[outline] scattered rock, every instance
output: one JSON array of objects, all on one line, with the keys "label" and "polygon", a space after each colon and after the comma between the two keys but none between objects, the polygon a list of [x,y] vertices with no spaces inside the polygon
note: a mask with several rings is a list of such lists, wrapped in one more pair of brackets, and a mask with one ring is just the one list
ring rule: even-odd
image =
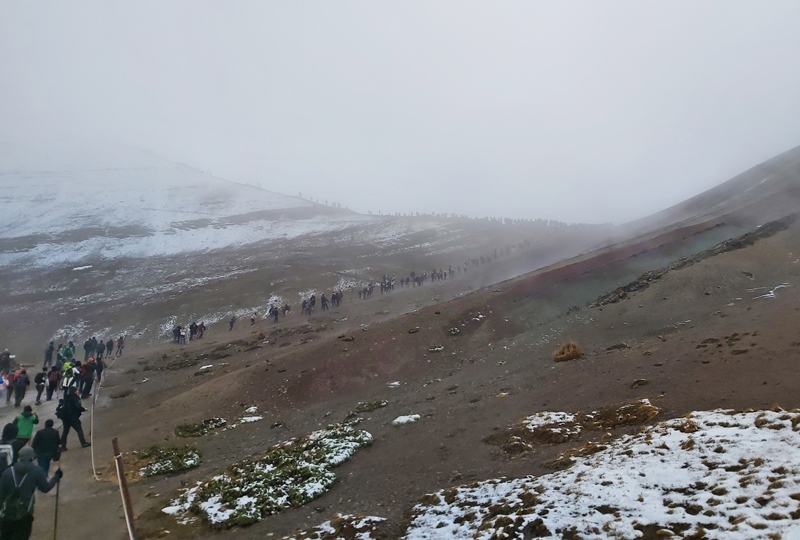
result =
[{"label": "scattered rock", "polygon": [[633,389],[649,384],[649,381],[646,379],[637,379],[631,384],[630,388]]},{"label": "scattered rock", "polygon": [[629,345],[623,342],[621,342],[610,346],[606,348],[606,351],[612,351],[616,350],[629,349],[630,347]]},{"label": "scattered rock", "polygon": [[135,390],[128,388],[124,389],[121,389],[111,393],[109,397],[112,399],[121,399],[129,396],[133,394]]},{"label": "scattered rock", "polygon": [[411,334],[418,333],[420,330],[419,326],[408,330],[408,333]]}]

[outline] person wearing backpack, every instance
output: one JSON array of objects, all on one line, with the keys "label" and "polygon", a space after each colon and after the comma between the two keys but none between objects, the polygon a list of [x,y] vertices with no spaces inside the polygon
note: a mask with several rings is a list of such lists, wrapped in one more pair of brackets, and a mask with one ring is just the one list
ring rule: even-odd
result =
[{"label": "person wearing backpack", "polygon": [[48,492],[59,483],[63,475],[61,469],[57,470],[49,481],[44,471],[33,463],[35,453],[32,448],[26,446],[20,452],[17,463],[5,470],[0,478],[0,537],[4,540],[29,540],[32,529],[35,495],[36,488],[43,493]]},{"label": "person wearing backpack", "polygon": [[79,383],[80,371],[80,362],[76,362],[76,366],[71,366],[67,368],[65,363],[65,369],[63,372],[63,376],[61,380],[61,388],[64,392],[65,397],[66,396],[68,388],[73,387],[77,387]]},{"label": "person wearing backpack", "polygon": [[14,390],[15,386],[14,386],[16,375],[12,372],[7,373],[4,378],[5,379],[6,393],[6,403],[10,403],[12,395],[14,394]]},{"label": "person wearing backpack", "polygon": [[76,348],[73,342],[70,340],[67,345],[63,350],[62,354],[66,362],[67,361],[73,361],[74,359]]},{"label": "person wearing backpack", "polygon": [[48,370],[47,367],[43,367],[41,372],[37,373],[34,380],[37,393],[35,404],[40,406],[41,402],[41,397],[46,387],[46,383],[48,374]]},{"label": "person wearing backpack", "polygon": [[55,349],[54,341],[51,340],[46,348],[45,353],[45,360],[44,358],[43,368],[47,368],[48,366],[52,366],[53,360],[53,356]]},{"label": "person wearing backpack", "polygon": [[102,359],[98,359],[96,362],[95,370],[96,378],[98,386],[102,380],[102,375],[105,368],[105,363]]},{"label": "person wearing backpack", "polygon": [[48,383],[46,393],[46,400],[48,401],[52,400],[53,394],[56,393],[60,376],[59,370],[54,366],[48,374]]},{"label": "person wearing backpack", "polygon": [[85,448],[91,446],[85,439],[80,418],[82,412],[86,411],[77,395],[75,386],[67,387],[66,396],[63,401],[63,408],[61,403],[56,410],[57,417],[61,419],[63,423],[63,432],[61,438],[61,451],[67,451],[66,443],[70,429],[74,429],[77,434],[82,447]]},{"label": "person wearing backpack", "polygon": [[22,369],[15,379],[14,386],[14,406],[19,407],[24,399],[28,388],[30,385],[30,380],[26,369]]},{"label": "person wearing backpack", "polygon": [[81,373],[80,387],[81,393],[81,398],[85,399],[91,395],[91,391],[94,380],[96,365],[93,357],[90,357],[88,361],[82,366]]}]

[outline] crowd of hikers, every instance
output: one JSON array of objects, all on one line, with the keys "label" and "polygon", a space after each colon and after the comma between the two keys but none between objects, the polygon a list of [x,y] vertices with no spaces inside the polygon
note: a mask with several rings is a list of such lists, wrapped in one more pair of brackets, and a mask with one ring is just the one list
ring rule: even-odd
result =
[{"label": "crowd of hikers", "polygon": [[[122,355],[125,343],[125,335],[117,339],[99,340],[93,337],[83,343],[83,360],[78,359],[76,346],[72,341],[56,346],[52,340],[45,347],[41,369],[31,379],[27,368],[12,365],[13,356],[7,350],[0,354],[0,375],[8,406],[13,402],[15,408],[22,407],[22,411],[3,427],[0,437],[0,540],[29,538],[32,526],[35,490],[47,493],[59,482],[63,475],[59,468],[48,480],[51,462],[58,462],[62,453],[68,450],[67,444],[70,431],[74,431],[82,448],[92,446],[83,433],[81,417],[86,410],[81,400],[91,396],[94,384],[102,380],[107,358]],[[61,432],[56,428],[54,419],[46,419],[39,429],[40,419],[34,407],[42,404],[43,395],[45,401],[59,400],[54,414],[61,423]],[[32,384],[35,390],[34,406],[24,403]]]},{"label": "crowd of hikers", "polygon": [[[498,256],[511,253],[511,247],[499,250],[495,249],[492,255],[468,259],[462,264],[455,267],[451,266],[422,272],[411,271],[408,276],[399,278],[395,275],[383,275],[380,280],[372,280],[357,289],[358,298],[364,300],[370,298],[376,289],[382,294],[386,294],[394,290],[397,285],[402,288],[421,287],[428,280],[432,283],[454,279],[456,275],[468,272],[470,268],[478,268],[483,265],[497,260]],[[318,303],[322,312],[328,311],[331,307],[339,308],[344,298],[344,291],[339,288],[332,290],[330,297],[323,293],[318,299],[316,292],[301,299],[301,314],[310,316],[315,312]],[[282,306],[275,302],[267,309],[267,315],[274,323],[278,323],[281,314],[285,317],[291,313],[291,307],[287,302]],[[178,343],[185,343],[185,335],[181,335],[184,330],[182,326],[176,326],[173,331],[173,342]],[[232,330],[238,318],[234,313],[228,321],[230,330]],[[254,325],[259,316],[258,312],[253,312],[250,317],[250,325]],[[190,341],[195,334],[191,330],[192,326],[197,327],[195,322],[190,327]],[[203,332],[206,327],[202,324]],[[201,332],[198,337],[203,337]]]},{"label": "crowd of hikers", "polygon": [[[90,397],[95,384],[102,381],[108,357],[123,355],[125,335],[117,339],[97,340],[94,336],[83,343],[83,360],[76,355],[76,345],[71,341],[57,345],[51,340],[46,347],[41,368],[32,377],[27,368],[12,366],[14,357],[6,349],[0,356],[0,389],[6,391],[6,405],[22,409],[13,420],[4,425],[0,437],[0,540],[29,539],[32,529],[35,490],[47,493],[58,484],[64,474],[59,467],[48,479],[52,462],[58,462],[62,452],[67,451],[68,434],[74,430],[82,448],[91,446],[82,429],[81,416],[86,410],[81,401]],[[498,259],[498,249],[492,255],[469,259],[462,265],[421,272],[411,271],[408,276],[383,275],[380,280],[370,281],[358,289],[358,297],[363,300],[370,298],[377,287],[382,295],[393,291],[398,284],[401,288],[422,287],[426,281],[436,282],[450,279]],[[31,404],[24,404],[32,385],[35,391],[34,407],[41,405],[43,397],[45,401],[59,400],[54,414],[61,422],[61,432],[56,428],[54,419],[46,419],[43,427],[36,429],[41,420]],[[202,339],[207,329],[205,323],[193,322],[188,327],[174,326],[173,341],[184,344],[188,335],[189,340]],[[340,307],[345,294],[342,289],[334,289],[328,298],[324,293],[318,299],[322,311]],[[289,303],[280,306],[276,303],[269,307],[266,314],[277,324],[282,313],[285,318],[292,312]],[[301,300],[301,313],[311,316],[316,307],[318,298],[315,293]],[[238,316],[234,315],[229,319],[229,330],[233,329]],[[255,324],[259,314],[254,311],[250,317],[251,326]],[[500,251],[500,255],[509,254],[512,248],[507,247]],[[519,247],[531,247],[527,241]]]},{"label": "crowd of hikers", "polygon": [[[515,249],[530,248],[530,242],[526,240],[517,246],[508,246],[495,250],[492,254],[467,259],[463,264],[421,272],[411,271],[407,276],[383,275],[380,280],[371,280],[357,287],[358,299],[368,300],[376,289],[382,294],[391,293],[397,286],[401,288],[422,287],[428,280],[432,283],[453,279],[458,275],[468,273],[470,269],[476,269],[495,261],[500,257],[511,254]],[[302,298],[300,303],[301,313],[310,317],[315,311],[318,304],[322,312],[340,307],[344,297],[344,292],[352,287],[333,289],[329,296],[323,293],[318,297],[316,291]],[[207,329],[206,323],[193,321],[188,326],[174,325],[172,332],[172,342],[178,344],[185,344],[187,340],[202,339]],[[265,315],[275,323],[279,322],[281,315],[285,318],[293,311],[289,303],[273,302],[267,309]],[[233,313],[228,320],[229,331],[232,331],[239,317]],[[253,311],[248,318],[252,327],[260,317],[259,311]]]}]

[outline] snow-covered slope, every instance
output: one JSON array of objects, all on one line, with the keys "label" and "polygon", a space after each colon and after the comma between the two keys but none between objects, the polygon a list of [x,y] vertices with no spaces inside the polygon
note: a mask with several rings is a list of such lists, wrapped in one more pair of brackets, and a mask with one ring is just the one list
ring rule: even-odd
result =
[{"label": "snow-covered slope", "polygon": [[178,226],[183,222],[201,219],[216,219],[266,210],[309,207],[313,204],[305,200],[223,180],[186,166],[169,162],[144,152],[105,145],[93,148],[71,145],[71,149],[51,147],[35,156],[25,147],[0,147],[0,184],[3,190],[0,205],[0,236],[9,237],[58,232],[68,229],[92,226],[120,227],[139,226],[158,231]]},{"label": "snow-covered slope", "polygon": [[75,261],[100,253],[103,257],[165,255],[186,251],[212,249],[276,238],[289,238],[309,233],[337,230],[363,218],[312,203],[306,200],[220,179],[190,167],[165,160],[145,152],[113,144],[51,143],[38,148],[19,144],[0,144],[0,265],[21,260],[58,262]]}]

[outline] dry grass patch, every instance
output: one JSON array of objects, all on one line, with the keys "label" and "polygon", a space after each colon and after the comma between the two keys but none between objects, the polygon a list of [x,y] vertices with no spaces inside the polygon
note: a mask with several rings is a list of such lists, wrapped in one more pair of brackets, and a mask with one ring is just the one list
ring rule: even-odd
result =
[{"label": "dry grass patch", "polygon": [[583,356],[583,352],[579,345],[574,341],[569,341],[553,352],[553,360],[557,362],[567,361],[581,358]]}]

